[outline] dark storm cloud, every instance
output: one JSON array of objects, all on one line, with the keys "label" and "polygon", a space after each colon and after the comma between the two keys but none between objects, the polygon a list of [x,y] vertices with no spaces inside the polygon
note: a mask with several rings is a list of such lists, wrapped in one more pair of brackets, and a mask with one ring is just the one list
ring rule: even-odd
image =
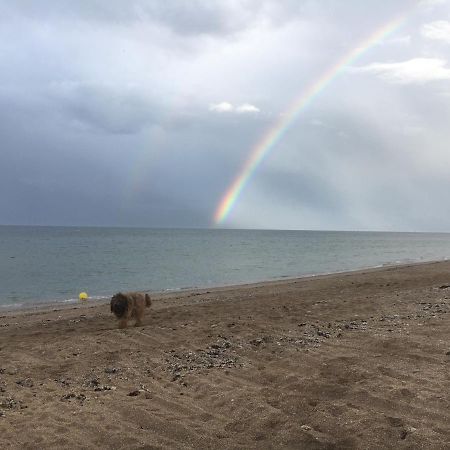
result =
[{"label": "dark storm cloud", "polygon": [[52,86],[49,94],[50,98],[68,119],[88,128],[115,134],[134,134],[155,122],[161,108],[135,88],[119,87],[97,84],[64,83]]},{"label": "dark storm cloud", "polygon": [[[0,154],[0,164],[5,174],[0,180],[0,191],[8,194],[0,198],[0,222],[5,223],[104,225],[108,224],[144,226],[206,226],[211,224],[210,216],[223,186],[217,186],[216,172],[227,168],[231,176],[233,168],[227,159],[245,151],[260,131],[256,122],[250,118],[231,118],[224,122],[204,108],[159,116],[160,124],[152,122],[154,111],[145,103],[144,112],[136,117],[134,109],[127,117],[125,108],[117,106],[118,116],[113,116],[116,93],[101,98],[105,103],[98,101],[98,90],[91,86],[86,91],[70,85],[51,89],[47,95],[40,96],[32,103],[0,102],[2,147]],[[249,125],[242,131],[242,124],[247,120]]]}]

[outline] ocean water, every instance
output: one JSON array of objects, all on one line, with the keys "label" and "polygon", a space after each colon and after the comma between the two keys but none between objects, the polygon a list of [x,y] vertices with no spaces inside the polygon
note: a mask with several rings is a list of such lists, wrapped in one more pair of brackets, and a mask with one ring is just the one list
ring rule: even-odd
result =
[{"label": "ocean water", "polygon": [[79,292],[86,291],[93,298],[107,297],[120,290],[137,290],[160,291],[197,287],[208,287],[352,270],[389,264],[447,259],[450,255],[450,234],[305,231],[222,230],[109,228],[40,227],[0,226],[0,307],[21,307],[40,303],[77,301]]}]

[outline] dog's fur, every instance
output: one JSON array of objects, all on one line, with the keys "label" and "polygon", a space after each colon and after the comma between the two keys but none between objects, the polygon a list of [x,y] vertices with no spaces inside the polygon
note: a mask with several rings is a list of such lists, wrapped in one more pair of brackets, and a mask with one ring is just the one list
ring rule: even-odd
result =
[{"label": "dog's fur", "polygon": [[123,293],[119,292],[111,298],[111,311],[119,320],[119,328],[127,328],[129,319],[135,319],[136,321],[135,326],[141,326],[143,317],[145,312],[145,308],[151,306],[151,300],[149,294],[138,292],[131,292]]}]

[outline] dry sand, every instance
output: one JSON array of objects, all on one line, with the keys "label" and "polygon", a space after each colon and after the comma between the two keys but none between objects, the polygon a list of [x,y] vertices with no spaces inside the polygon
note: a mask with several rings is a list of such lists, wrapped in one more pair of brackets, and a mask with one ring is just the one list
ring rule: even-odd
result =
[{"label": "dry sand", "polygon": [[450,262],[443,262],[366,271],[302,279],[156,296],[141,328],[118,329],[107,304],[44,311],[4,313],[0,320],[0,448],[232,448],[359,449],[408,448],[439,449],[450,448],[450,289],[443,286],[450,282]]}]

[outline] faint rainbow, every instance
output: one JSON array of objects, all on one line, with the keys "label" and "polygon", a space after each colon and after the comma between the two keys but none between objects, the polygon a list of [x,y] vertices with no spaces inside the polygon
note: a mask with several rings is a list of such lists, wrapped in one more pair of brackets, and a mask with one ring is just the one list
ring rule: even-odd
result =
[{"label": "faint rainbow", "polygon": [[290,105],[280,118],[262,137],[253,148],[249,157],[228,189],[218,205],[214,215],[214,222],[219,225],[227,218],[245,186],[254,172],[263,160],[281,139],[299,115],[333,80],[343,72],[346,67],[354,62],[364,53],[394,32],[406,21],[408,15],[404,14],[379,28],[357,46],[345,55],[341,59],[322,74],[320,78],[309,85]]}]

